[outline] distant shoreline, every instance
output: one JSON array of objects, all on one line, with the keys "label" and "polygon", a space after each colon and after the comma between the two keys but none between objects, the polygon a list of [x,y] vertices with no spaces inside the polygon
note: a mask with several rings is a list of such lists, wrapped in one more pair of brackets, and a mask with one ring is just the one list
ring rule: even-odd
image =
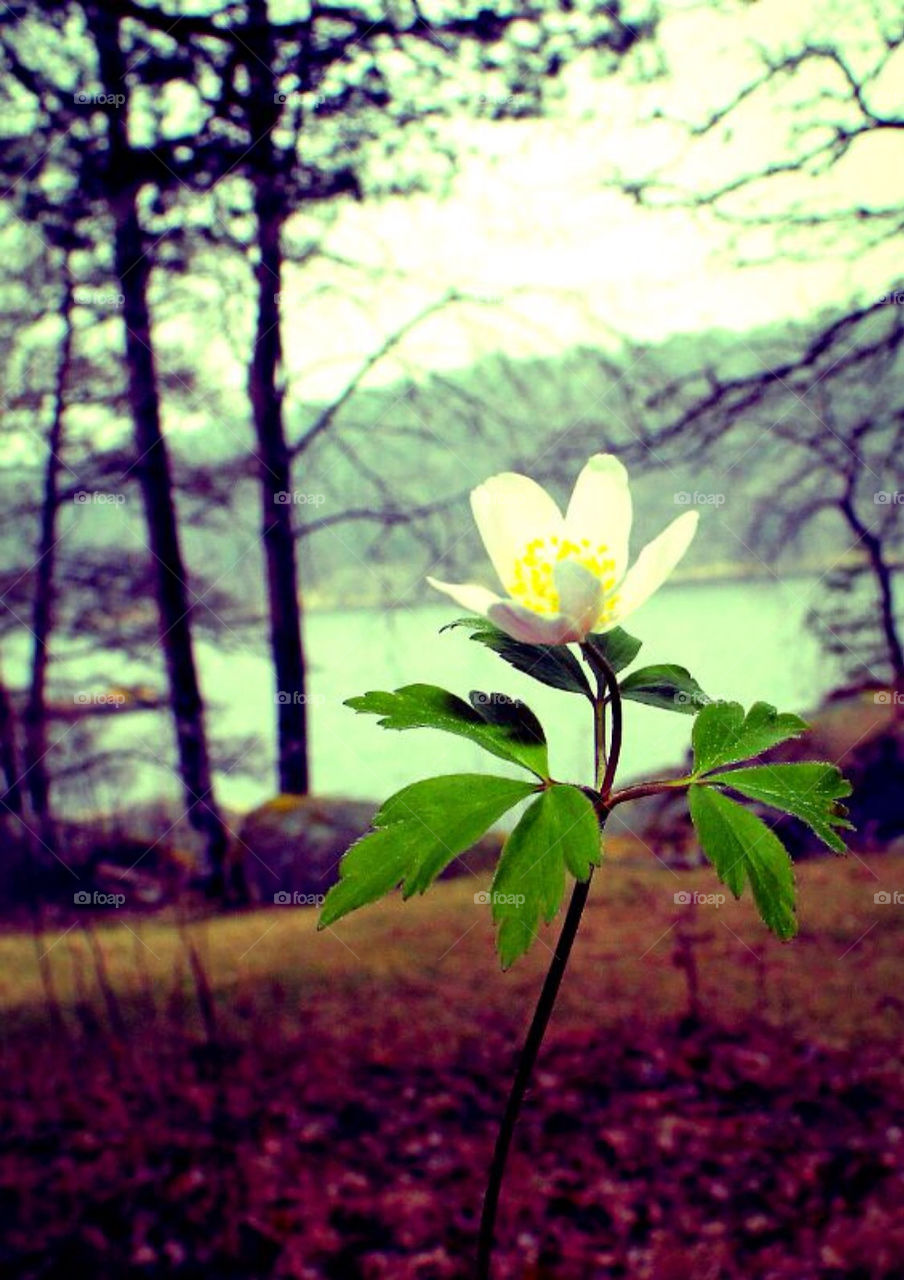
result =
[{"label": "distant shoreline", "polygon": [[[687,586],[771,581],[824,576],[835,570],[855,568],[865,564],[865,558],[855,553],[847,552],[835,559],[822,557],[795,561],[774,571],[761,561],[740,562],[726,561],[691,567],[675,572],[665,586],[666,590]],[[386,594],[363,595],[360,590],[354,604],[345,596],[313,588],[304,593],[304,607],[312,612],[340,612],[350,610],[401,610],[428,607],[433,601],[425,597],[403,600],[386,599]],[[904,567],[904,558],[890,562],[896,571]]]}]

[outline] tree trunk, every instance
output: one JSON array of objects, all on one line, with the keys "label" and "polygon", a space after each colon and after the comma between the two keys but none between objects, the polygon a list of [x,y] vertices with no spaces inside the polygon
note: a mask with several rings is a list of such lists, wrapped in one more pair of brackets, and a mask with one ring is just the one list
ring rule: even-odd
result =
[{"label": "tree trunk", "polygon": [[851,494],[847,494],[842,500],[841,509],[851,529],[863,543],[878,590],[880,611],[880,626],[885,645],[887,659],[891,668],[894,688],[898,691],[904,691],[904,649],[898,630],[895,612],[892,568],[885,558],[881,539],[862,522],[857,514]]},{"label": "tree trunk", "polygon": [[259,259],[255,268],[258,307],[255,340],[249,368],[249,397],[257,442],[262,510],[262,533],[267,579],[270,644],[276,684],[278,783],[282,793],[306,794],[310,783],[307,748],[306,674],[293,521],[291,461],[285,438],[280,380],[282,375],[279,295],[282,263],[281,232],[287,212],[278,173],[279,161],[270,136],[281,111],[275,103],[276,81],[273,71],[273,50],[266,0],[248,0],[247,44],[254,55],[250,60],[249,120],[254,147],[246,158],[250,172],[258,234]]},{"label": "tree trunk", "polygon": [[[173,499],[169,458],[161,430],[159,398],[152,339],[148,292],[150,267],[138,214],[137,195],[140,180],[127,136],[127,110],[111,105],[107,109],[109,143],[107,193],[113,224],[115,270],[123,299],[128,393],[138,458],[135,465],[142,491],[150,548],[154,563],[162,648],[175,727],[179,770],[190,824],[205,837],[212,897],[242,896],[237,868],[227,866],[227,832],[214,797],[202,703],[193,652],[189,597]],[[118,20],[99,6],[91,6],[91,24],[96,41],[102,87],[105,95],[129,95],[125,63],[119,43]]]},{"label": "tree trunk", "polygon": [[67,389],[70,375],[73,332],[72,322],[73,288],[68,257],[64,262],[63,294],[61,312],[65,325],[57,366],[54,390],[53,415],[47,441],[48,452],[45,471],[38,542],[32,620],[33,645],[30,682],[23,718],[25,746],[25,779],[31,810],[40,840],[48,849],[53,850],[55,843],[50,805],[50,784],[46,758],[48,750],[46,704],[46,681],[49,656],[48,647],[54,621],[57,520],[59,504],[58,485]]},{"label": "tree trunk", "polygon": [[5,682],[0,676],[0,770],[3,776],[3,786],[0,795],[0,816],[9,815],[16,819],[22,819],[23,803],[18,757],[16,726],[16,718]]}]

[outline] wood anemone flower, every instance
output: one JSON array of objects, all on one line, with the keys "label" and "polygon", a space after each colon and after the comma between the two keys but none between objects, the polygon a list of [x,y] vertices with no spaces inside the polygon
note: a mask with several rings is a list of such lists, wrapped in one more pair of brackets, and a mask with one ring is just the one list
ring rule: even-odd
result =
[{"label": "wood anemone flower", "polygon": [[427,578],[431,585],[452,597],[468,612],[483,615],[515,640],[535,644],[557,644],[583,641],[588,634],[612,629],[640,607],[667,579],[691,543],[699,519],[696,510],[683,513],[642,549],[629,569],[628,542],[632,518],[632,506],[626,469],[613,454],[597,454],[590,458],[578,477],[564,517],[553,498],[531,478],[509,471],[491,477],[471,492],[472,511],[486,550],[507,595],[502,596],[478,584],[450,584]]}]

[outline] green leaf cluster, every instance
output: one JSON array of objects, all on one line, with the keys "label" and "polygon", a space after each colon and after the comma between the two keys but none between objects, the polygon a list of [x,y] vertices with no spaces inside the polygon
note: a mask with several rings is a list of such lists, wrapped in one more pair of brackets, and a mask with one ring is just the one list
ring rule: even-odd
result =
[{"label": "green leaf cluster", "polygon": [[549,923],[559,910],[564,893],[566,869],[578,880],[586,881],[601,859],[601,836],[594,807],[586,795],[576,786],[555,784],[545,790],[526,810],[505,844],[492,885],[492,915],[498,926],[497,947],[503,967],[508,967],[529,948],[536,936],[539,920]]},{"label": "green leaf cluster", "polygon": [[529,781],[468,773],[431,778],[407,786],[387,800],[373,819],[373,829],[351,846],[340,863],[340,879],[326,896],[319,927],[329,926],[353,910],[374,901],[401,885],[404,898],[425,890],[453,859],[473,845],[503,814],[532,795],[536,796],[507,839],[494,878],[491,898],[500,958],[506,967],[527,950],[542,920],[548,922],[561,906],[567,872],[585,881],[600,858],[600,832],[594,806],[580,788],[549,780],[546,739],[539,721],[524,703],[499,694],[471,693],[469,703],[436,686],[416,683],[391,692],[372,691],[347,703],[357,711],[377,715],[381,726],[392,729],[434,728],[465,737],[494,755],[520,766],[534,775]]},{"label": "green leaf cluster", "polygon": [[[356,711],[376,715],[381,727],[398,730],[432,728],[468,739],[493,755],[529,772],[528,780],[465,773],[431,778],[407,786],[386,801],[374,818],[373,829],[352,846],[341,860],[339,881],[328,893],[319,924],[323,927],[400,886],[404,897],[424,891],[452,860],[472,846],[504,813],[525,801],[530,801],[505,843],[492,884],[491,899],[500,957],[506,968],[529,948],[542,922],[549,922],[561,907],[567,875],[586,881],[602,856],[599,822],[595,804],[581,788],[551,780],[546,739],[540,721],[525,703],[502,694],[472,691],[467,702],[435,684],[411,684],[392,691],[371,691],[346,703]],[[841,831],[852,828],[842,801],[852,790],[835,765],[824,762],[751,764],[746,762],[808,729],[802,718],[758,701],[746,712],[739,702],[712,701],[685,667],[659,663],[622,674],[637,658],[642,643],[619,627],[588,637],[582,647],[589,669],[599,672],[603,663],[618,677],[621,698],[692,716],[693,773],[668,785],[687,786],[690,815],[704,853],[735,897],[749,885],[762,920],[782,939],[796,932],[794,875],[790,857],[774,829],[736,797],[778,810],[804,821],[834,852],[845,852]],[[586,671],[569,647],[518,643],[483,618],[468,617],[450,625],[470,628],[470,637],[540,683],[595,699]]]},{"label": "green leaf cluster", "polygon": [[[466,627],[471,631],[470,638],[490,649],[520,671],[547,685],[593,698],[593,692],[582,667],[567,645],[550,646],[526,644],[516,641],[484,618],[469,616],[457,620],[443,628]],[[710,700],[698,683],[684,667],[674,664],[654,664],[635,671],[621,680],[619,687],[622,698],[675,712],[693,715]],[[629,667],[638,656],[643,643],[619,626],[605,632],[589,635],[583,645],[591,657],[603,660],[616,675]]]},{"label": "green leaf cluster", "polygon": [[842,801],[852,789],[835,764],[825,762],[773,763],[723,768],[746,760],[806,731],[808,726],[797,715],[781,713],[765,702],[756,702],[747,713],[738,702],[712,702],[700,710],[693,727],[694,770],[688,790],[689,811],[703,851],[721,879],[738,898],[748,882],[762,919],[780,938],[790,938],[796,931],[794,874],[790,857],[781,840],[762,818],[725,793],[729,791],[803,820],[828,847],[839,853],[846,852],[840,829],[853,829]]},{"label": "green leaf cluster", "polygon": [[525,704],[500,694],[472,693],[470,704],[438,686],[427,684],[411,684],[391,692],[372,691],[344,703],[358,712],[376,714],[383,728],[402,730],[421,727],[438,729],[471,740],[498,757],[523,766],[541,778],[548,778],[548,752],[542,726]]},{"label": "green leaf cluster", "polygon": [[480,774],[460,774],[430,778],[407,786],[388,799],[373,818],[373,830],[354,843],[341,859],[339,880],[328,893],[320,917],[320,928],[334,923],[349,912],[381,898],[401,884],[404,898],[425,890],[452,860],[472,846],[504,813],[537,790],[533,782]]}]

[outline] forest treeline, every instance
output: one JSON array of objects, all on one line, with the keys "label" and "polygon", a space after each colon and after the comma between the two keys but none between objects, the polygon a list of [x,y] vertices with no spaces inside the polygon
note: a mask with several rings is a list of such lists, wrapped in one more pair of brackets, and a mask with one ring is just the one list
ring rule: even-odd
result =
[{"label": "forest treeline", "polygon": [[[275,731],[274,790],[305,795],[311,783],[303,607],[309,585],[409,564],[411,600],[424,571],[473,553],[459,528],[467,491],[487,473],[508,466],[563,485],[588,453],[610,448],[662,490],[743,493],[721,524],[720,557],[774,562],[782,550],[837,547],[839,565],[813,623],[852,678],[904,687],[904,659],[895,591],[904,499],[895,475],[904,437],[904,294],[895,278],[871,294],[859,285],[810,322],[735,338],[700,334],[646,349],[626,337],[547,362],[491,356],[456,375],[421,368],[375,389],[371,378],[437,315],[506,305],[450,290],[418,306],[379,341],[331,398],[312,397],[289,371],[288,350],[305,331],[305,272],[331,262],[337,274],[375,268],[333,259],[329,232],[346,205],[448,192],[461,161],[460,120],[528,124],[557,110],[557,88],[578,61],[592,60],[600,84],[631,76],[649,94],[664,92],[657,6],[626,14],[618,3],[412,4],[146,4],[131,0],[23,0],[0,14],[0,237],[0,348],[4,376],[2,502],[0,753],[5,821],[37,861],[61,856],[54,782],[97,755],[91,727],[105,716],[163,704],[170,713],[185,812],[203,845],[210,894],[228,900],[244,893],[214,782],[215,760],[198,679],[198,638],[228,647],[264,633],[273,670]],[[729,119],[778,87],[798,86],[788,134],[773,160],[721,173],[717,186],[684,185],[681,172],[607,173],[604,178],[636,204],[667,203],[733,222],[742,259],[746,231],[766,230],[776,262],[818,254],[827,240],[855,261],[900,232],[900,206],[827,199],[819,182],[864,143],[900,135],[904,120],[879,89],[902,44],[901,19],[891,7],[871,6],[856,58],[840,34],[762,50],[762,66],[725,101],[682,128],[704,150]],[[96,657],[98,695],[79,705],[65,674],[67,659]],[[159,690],[127,684],[117,670],[136,661],[161,672]],[[758,193],[792,174],[800,181],[770,201]]]}]

